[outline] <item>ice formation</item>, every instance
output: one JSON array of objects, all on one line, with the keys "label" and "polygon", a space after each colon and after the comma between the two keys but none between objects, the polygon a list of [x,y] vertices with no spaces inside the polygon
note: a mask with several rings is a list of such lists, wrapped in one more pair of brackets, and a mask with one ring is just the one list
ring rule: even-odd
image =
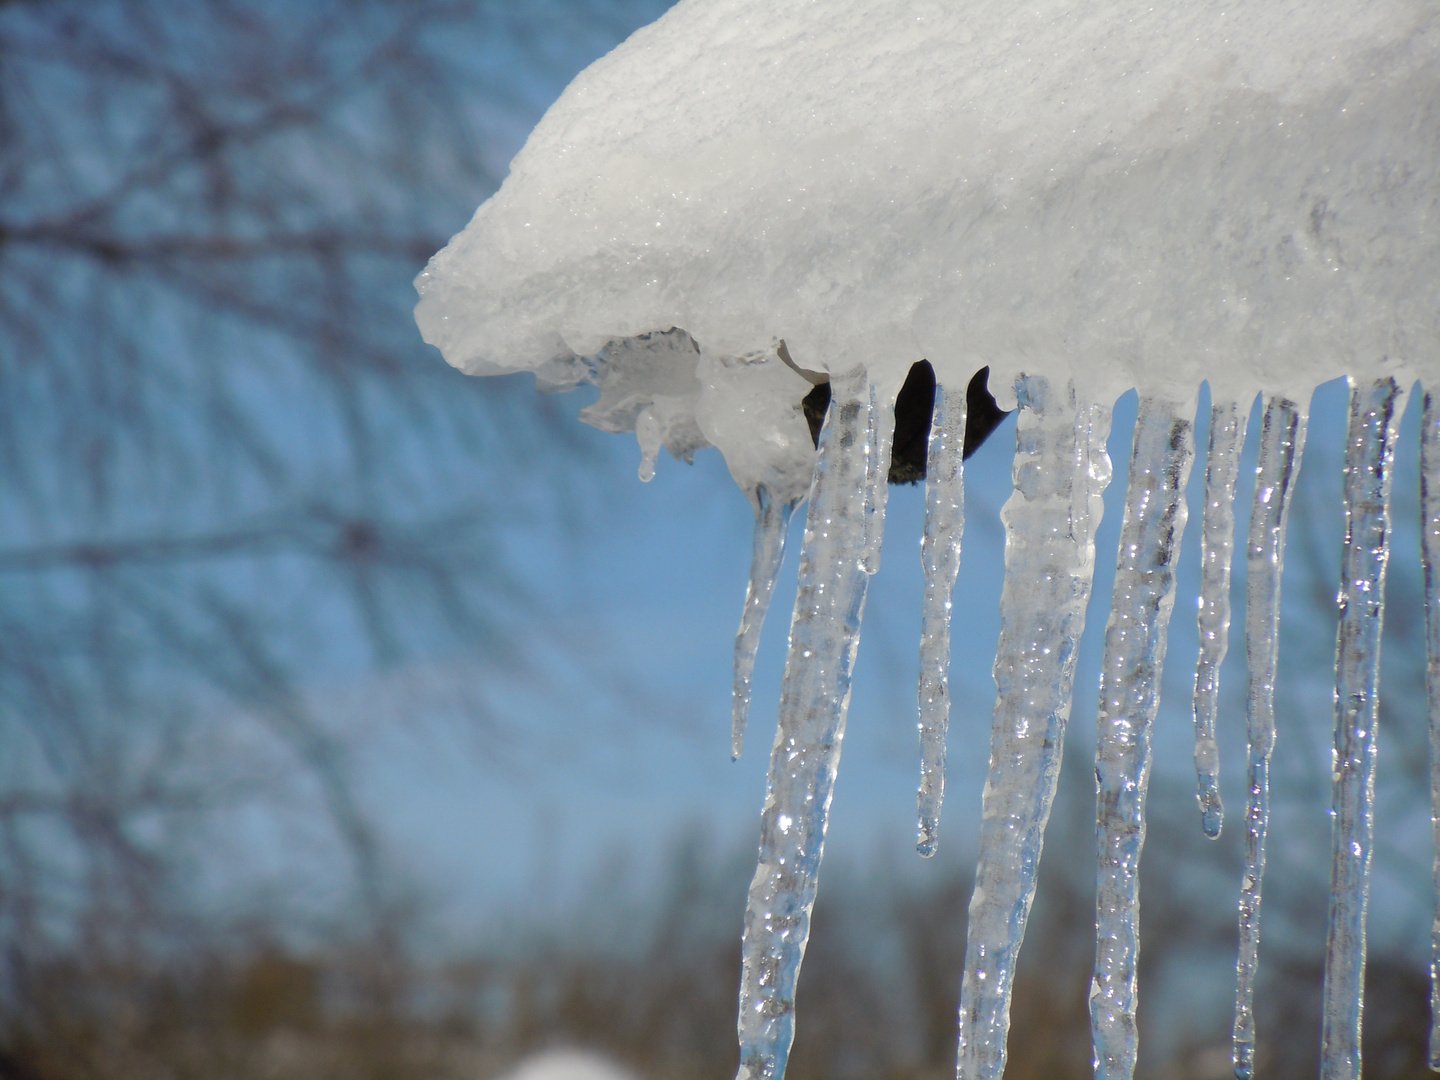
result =
[{"label": "ice formation", "polygon": [[763,812],[759,863],[750,888],[744,931],[745,962],[740,992],[741,1074],[759,1077],[782,1066],[792,1040],[795,987],[809,931],[828,814],[839,759],[869,577],[863,563],[884,517],[867,515],[886,479],[875,467],[875,393],[862,366],[832,378],[831,413],[823,431],[809,504],[772,765]]},{"label": "ice formation", "polygon": [[1432,874],[1435,902],[1432,928],[1430,1067],[1440,1071],[1440,409],[1433,394],[1427,392],[1424,397],[1421,444],[1421,533],[1427,640],[1427,682],[1430,728],[1430,771],[1433,839],[1435,850]]},{"label": "ice formation", "polygon": [[1405,392],[1393,378],[1386,377],[1352,387],[1347,436],[1344,494],[1346,523],[1339,599],[1340,621],[1337,637],[1332,866],[1322,1020],[1322,1078],[1332,1080],[1361,1075],[1361,1020],[1365,963],[1368,875],[1372,848],[1380,642],[1390,527],[1389,516],[1391,468]]},{"label": "ice formation", "polygon": [[994,714],[989,771],[983,797],[982,837],[971,904],[960,1009],[959,1074],[965,1078],[999,1077],[1004,1067],[1010,992],[1026,919],[1034,896],[1044,830],[1055,795],[1072,695],[1077,649],[1084,625],[1094,568],[1094,531],[1098,526],[1112,469],[1105,447],[1110,428],[1110,408],[1083,400],[1071,381],[1057,386],[1041,376],[1021,378],[1018,389],[1017,447],[1013,469],[1015,491],[1002,510],[1007,535],[1001,630],[994,670],[998,693]]},{"label": "ice formation", "polygon": [[1090,1000],[1097,1078],[1121,1078],[1133,1075],[1138,1047],[1136,1024],[1136,966],[1139,949],[1139,863],[1145,837],[1145,801],[1151,765],[1151,730],[1158,710],[1169,619],[1173,609],[1177,556],[1187,516],[1183,494],[1193,459],[1194,399],[1176,404],[1143,397],[1137,417],[1110,619],[1106,628],[1101,678],[1096,759],[1098,857],[1097,900],[1097,948]]},{"label": "ice formation", "polygon": [[1247,702],[1248,786],[1244,867],[1239,900],[1239,951],[1234,1032],[1234,1055],[1237,1078],[1248,1080],[1253,1071],[1255,1040],[1252,1000],[1258,957],[1260,906],[1268,822],[1268,771],[1275,738],[1274,689],[1278,660],[1281,579],[1291,490],[1299,469],[1306,429],[1306,416],[1301,406],[1283,395],[1269,397],[1262,420],[1256,470],[1256,483],[1249,529],[1246,634],[1249,681]]},{"label": "ice formation", "polygon": [[1223,401],[1212,404],[1205,476],[1205,492],[1198,627],[1200,643],[1194,698],[1196,749],[1197,795],[1204,833],[1212,839],[1219,836],[1223,823],[1223,808],[1218,787],[1219,753],[1215,732],[1218,703],[1220,666],[1227,652],[1230,617],[1230,587],[1235,525],[1233,503],[1241,448],[1245,435],[1245,416],[1238,402]]},{"label": "ice formation", "polygon": [[923,856],[933,855],[937,844],[940,812],[944,793],[946,740],[949,717],[950,622],[953,590],[958,576],[964,518],[963,499],[963,457],[967,428],[967,400],[958,386],[947,389],[936,386],[926,460],[926,516],[921,552],[925,581],[920,650],[920,675],[918,688],[921,776],[918,797],[918,850]]},{"label": "ice formation", "polygon": [[[1352,382],[1337,683],[1334,862],[1324,1013],[1324,1076],[1358,1078],[1378,655],[1395,428],[1408,386],[1440,389],[1440,11],[1431,0],[1263,0],[1006,4],[993,0],[684,0],[577,78],[535,129],[501,189],[419,276],[418,324],[451,364],[474,374],[532,370],[542,388],[600,387],[584,418],[607,430],[636,432],[646,479],[662,445],[681,458],[714,444],[757,512],[753,567],[735,654],[735,751],[740,751],[755,651],[792,510],[808,495],[807,525],[756,871],[745,920],[740,1080],[783,1074],[869,575],[878,569],[897,394],[914,364],[928,359],[937,384],[927,463],[926,598],[921,627],[919,847],[933,851],[943,788],[950,594],[959,565],[967,382],[984,365],[1003,407],[1019,407],[990,761],[961,1002],[959,1076],[998,1077],[1004,1068],[1010,994],[1055,786],[1093,568],[1112,402],[1132,386],[1141,398],[1103,665],[1097,758],[1097,952],[1091,1002],[1098,1076],[1128,1077],[1134,1068],[1138,882],[1149,758],[1191,459],[1197,387],[1211,386],[1194,718],[1201,825],[1213,836],[1221,827],[1214,734],[1219,666],[1227,648],[1236,469],[1251,401],[1266,404],[1248,543],[1249,780],[1235,1027],[1236,1074],[1253,1070],[1253,1016],[1287,496],[1300,462],[1310,390],[1341,375]],[[1427,392],[1422,461],[1433,743],[1440,753],[1440,423]],[[804,404],[829,381],[823,430],[813,442]]]}]

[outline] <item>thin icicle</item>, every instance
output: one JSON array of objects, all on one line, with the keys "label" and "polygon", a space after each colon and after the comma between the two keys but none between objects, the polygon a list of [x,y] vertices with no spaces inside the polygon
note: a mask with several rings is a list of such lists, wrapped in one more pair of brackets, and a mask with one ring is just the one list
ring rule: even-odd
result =
[{"label": "thin icicle", "polygon": [[812,486],[775,741],[763,810],[759,862],[749,890],[745,920],[739,1018],[740,1062],[736,1080],[780,1080],[793,1038],[795,987],[807,940],[828,814],[841,746],[868,579],[861,565],[865,544],[865,511],[871,483],[866,455],[870,408],[867,378],[862,368],[832,378],[832,400],[820,443],[820,453]]},{"label": "thin icicle", "polygon": [[663,444],[663,429],[653,407],[645,407],[636,418],[636,434],[642,453],[642,458],[638,471],[638,477],[643,482],[649,482],[654,478],[658,459],[658,454]]},{"label": "thin icicle", "polygon": [[945,785],[946,742],[949,716],[948,672],[951,652],[950,631],[953,592],[959,569],[964,518],[963,495],[963,451],[966,422],[966,392],[962,386],[949,392],[937,382],[927,454],[926,479],[926,515],[921,553],[926,582],[920,649],[920,672],[918,698],[921,771],[918,798],[918,852],[927,858],[935,853]]},{"label": "thin icicle", "polygon": [[867,574],[876,574],[880,568],[884,521],[888,496],[888,477],[892,457],[895,420],[894,407],[895,393],[887,393],[872,383],[869,388],[869,400],[866,452],[867,472],[866,476],[867,492],[864,513],[864,551],[861,565]]},{"label": "thin icicle", "polygon": [[740,626],[735,639],[732,726],[732,756],[737,759],[742,752],[751,695],[753,673],[761,632],[783,560],[789,522],[797,502],[775,500],[765,485],[759,485],[754,491],[755,525],[750,574]]},{"label": "thin icicle", "polygon": [[1238,906],[1239,938],[1235,1011],[1232,1035],[1232,1058],[1237,1079],[1248,1080],[1253,1075],[1255,1040],[1253,993],[1257,966],[1266,837],[1268,829],[1268,769],[1274,742],[1274,690],[1277,665],[1282,569],[1291,492],[1300,467],[1306,432],[1306,414],[1298,403],[1281,395],[1267,398],[1258,453],[1255,491],[1248,533],[1247,570],[1246,647],[1249,674],[1247,709],[1248,781],[1244,868]]},{"label": "thin icicle", "polygon": [[1197,778],[1197,797],[1204,834],[1214,839],[1220,835],[1223,823],[1223,807],[1218,786],[1219,756],[1216,732],[1220,668],[1228,648],[1228,632],[1231,618],[1230,593],[1235,527],[1234,498],[1241,448],[1245,437],[1246,417],[1237,401],[1219,401],[1212,405],[1206,468],[1198,626],[1200,644],[1194,691],[1195,763]]},{"label": "thin icicle", "polygon": [[1345,461],[1345,499],[1346,529],[1339,596],[1340,616],[1336,655],[1336,712],[1332,796],[1332,870],[1322,1020],[1322,1080],[1359,1080],[1361,1073],[1361,1023],[1366,952],[1366,914],[1372,845],[1378,674],[1389,536],[1389,500],[1394,449],[1405,393],[1393,378],[1382,378],[1366,386],[1352,386]]},{"label": "thin icicle", "polygon": [[1429,1063],[1432,1070],[1440,1070],[1440,403],[1431,392],[1425,392],[1421,444],[1422,549],[1424,568],[1427,651],[1426,673],[1430,728],[1430,774],[1433,842],[1434,848],[1432,875],[1434,898],[1431,938],[1431,1024],[1429,1046]]},{"label": "thin icicle", "polygon": [[1187,518],[1184,492],[1193,460],[1194,400],[1179,406],[1149,398],[1139,402],[1110,618],[1106,627],[1097,728],[1096,768],[1098,864],[1096,910],[1097,946],[1090,998],[1096,1080],[1128,1080],[1133,1074],[1138,1046],[1136,1023],[1136,963],[1138,956],[1139,867],[1145,836],[1145,804],[1151,765],[1152,728],[1158,707],[1169,620],[1175,598],[1175,566]]},{"label": "thin icicle", "polygon": [[993,1080],[1003,1073],[1015,965],[1033,897],[1045,826],[1053,803],[1072,696],[1077,646],[1082,633],[1094,568],[1094,531],[1099,522],[1112,467],[1105,449],[1111,408],[1078,401],[1074,386],[1052,387],[1045,378],[1032,376],[1018,380],[1017,450],[1013,468],[1015,490],[1001,514],[1006,527],[1006,564],[1001,606],[1002,625],[994,672],[998,693],[993,719],[989,773],[984,793],[980,851],[969,917],[965,970],[961,991],[958,1069],[959,1080]]}]

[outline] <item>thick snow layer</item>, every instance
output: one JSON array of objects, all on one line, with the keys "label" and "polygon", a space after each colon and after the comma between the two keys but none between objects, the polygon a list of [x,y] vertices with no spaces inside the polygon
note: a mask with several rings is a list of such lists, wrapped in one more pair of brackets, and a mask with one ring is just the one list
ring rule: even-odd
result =
[{"label": "thick snow layer", "polygon": [[[1430,0],[1196,0],[1183,4],[880,0],[685,0],[581,74],[536,127],[501,189],[420,275],[417,318],[427,340],[468,373],[534,370],[543,384],[562,387],[591,379],[592,359],[615,340],[682,327],[731,385],[736,357],[771,382],[790,415],[808,387],[803,378],[768,362],[782,339],[800,368],[838,372],[861,362],[883,387],[923,356],[950,382],[991,364],[991,386],[1006,405],[1018,374],[1081,375],[1098,400],[1131,387],[1182,400],[1205,378],[1230,397],[1260,388],[1301,393],[1329,378],[1392,371],[1406,379],[1440,355],[1440,8]],[[770,465],[735,461],[721,434],[731,410],[706,406],[714,382],[697,388],[698,433],[670,396],[648,436],[693,450],[699,433],[722,445],[742,486],[751,487]],[[773,429],[776,461],[803,450],[805,481],[812,460],[797,420]],[[698,355],[677,350],[673,361],[688,368]]]}]

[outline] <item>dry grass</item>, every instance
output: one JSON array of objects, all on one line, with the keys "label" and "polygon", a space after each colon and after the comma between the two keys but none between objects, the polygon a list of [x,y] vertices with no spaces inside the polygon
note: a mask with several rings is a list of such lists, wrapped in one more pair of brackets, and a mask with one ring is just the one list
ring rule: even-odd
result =
[{"label": "dry grass", "polygon": [[[342,946],[303,955],[271,945],[172,961],[86,962],[73,956],[20,964],[0,1037],[0,1079],[27,1080],[483,1080],[539,1048],[569,1044],[601,1050],[650,1080],[729,1080],[735,1067],[734,990],[738,980],[737,903],[744,885],[743,860],[708,858],[694,850],[679,863],[667,898],[637,920],[633,910],[578,915],[567,936],[538,936],[507,951],[427,967],[405,961],[397,949]],[[818,909],[798,1003],[798,1033],[788,1075],[793,1080],[940,1080],[953,1074],[954,1030],[969,884],[958,874],[927,890],[836,882]],[[1043,882],[1016,991],[1008,1078],[1056,1080],[1091,1076],[1086,992],[1089,974],[1090,899],[1061,864]],[[1424,972],[1411,962],[1376,956],[1368,985],[1367,1077],[1421,1077],[1428,996]],[[1266,1076],[1281,1078],[1316,1074],[1319,966],[1271,963],[1262,1016]],[[1168,1080],[1202,1080],[1227,1074],[1223,1029],[1188,1031],[1169,1061],[1148,1063],[1145,1073]],[[1188,945],[1184,934],[1164,931],[1180,922],[1161,897],[1143,978]],[[897,944],[876,960],[879,938]]]}]

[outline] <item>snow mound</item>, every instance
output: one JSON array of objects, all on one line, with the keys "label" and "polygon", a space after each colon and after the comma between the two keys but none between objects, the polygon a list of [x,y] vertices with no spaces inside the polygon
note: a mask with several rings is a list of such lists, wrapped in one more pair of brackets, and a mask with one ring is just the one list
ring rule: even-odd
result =
[{"label": "snow mound", "polygon": [[634,1075],[606,1059],[589,1052],[574,1050],[553,1050],[538,1054],[526,1059],[504,1076],[503,1080],[636,1080]]},{"label": "snow mound", "polygon": [[[1408,379],[1440,353],[1440,8],[1427,0],[1199,0],[1179,6],[1135,2],[1004,4],[986,0],[685,0],[581,74],[536,127],[504,184],[418,278],[420,329],[454,366],[475,374],[533,370],[544,387],[563,388],[593,379],[592,358],[621,340],[680,327],[713,358],[749,358],[746,369],[771,381],[791,413],[809,385],[770,360],[782,339],[800,368],[838,372],[861,362],[879,384],[896,384],[922,356],[952,383],[987,364],[1004,405],[1018,374],[1081,375],[1097,399],[1131,388],[1180,399],[1205,379],[1237,398],[1257,388],[1302,392],[1329,378],[1394,371]],[[695,449],[691,415],[712,443],[703,384],[688,415],[667,403],[648,437]],[[745,487],[757,482],[756,463],[731,464]],[[782,424],[778,459],[795,451]]]}]

